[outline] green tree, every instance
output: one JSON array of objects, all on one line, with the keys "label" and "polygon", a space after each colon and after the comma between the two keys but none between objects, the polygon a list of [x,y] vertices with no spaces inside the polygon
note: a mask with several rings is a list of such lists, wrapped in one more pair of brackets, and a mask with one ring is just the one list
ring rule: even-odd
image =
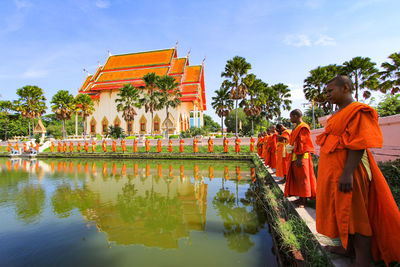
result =
[{"label": "green tree", "polygon": [[10,111],[14,110],[13,103],[10,101],[6,100],[2,100],[1,102],[0,100],[0,114],[4,116],[5,126],[4,140],[8,140],[7,132],[8,126],[8,118]]},{"label": "green tree", "polygon": [[[131,84],[125,84],[120,90],[120,92],[116,95],[120,98],[115,99],[115,102],[119,104],[117,104],[117,109],[119,112],[123,112],[122,116],[126,122],[127,122],[129,126],[134,119],[134,118],[137,114],[137,113],[134,107],[139,108],[141,107],[141,103],[139,101],[140,96],[139,92],[140,91],[136,88]],[[128,128],[128,135],[130,135],[131,134],[131,130],[134,130],[129,127]]]},{"label": "green tree", "polygon": [[169,128],[169,107],[175,108],[182,103],[180,99],[182,96],[178,87],[179,84],[176,81],[174,77],[166,75],[163,75],[165,76],[161,76],[157,81],[156,84],[160,91],[160,107],[166,107],[166,137],[168,140]]},{"label": "green tree", "polygon": [[233,107],[233,102],[229,97],[229,88],[226,84],[226,83],[221,86],[219,90],[214,91],[216,95],[216,96],[212,97],[212,101],[213,101],[211,104],[216,113],[221,119],[221,131],[223,134],[223,118],[227,116],[232,109]]},{"label": "green tree", "polygon": [[107,136],[109,136],[114,139],[123,138],[126,136],[124,131],[121,127],[117,126],[110,125],[108,130],[107,132]]},{"label": "green tree", "polygon": [[254,135],[254,120],[259,116],[260,116],[262,109],[261,104],[259,100],[260,95],[264,89],[265,83],[263,83],[261,79],[257,79],[255,75],[253,74],[248,74],[244,80],[244,82],[248,90],[249,99],[245,99],[244,104],[243,102],[244,110],[245,114],[251,118],[251,135]]},{"label": "green tree", "polygon": [[279,117],[280,111],[280,101],[278,92],[272,89],[272,87],[268,86],[268,84],[264,82],[262,82],[263,84],[261,88],[262,89],[259,94],[258,98],[258,102],[259,104],[262,108],[261,116],[265,117],[268,123],[267,124],[269,127],[269,121],[273,119],[275,117]]},{"label": "green tree", "polygon": [[236,55],[233,59],[227,61],[225,68],[225,71],[221,73],[221,77],[225,77],[229,79],[226,83],[228,84],[231,89],[230,94],[230,99],[235,100],[235,108],[236,112],[235,123],[235,134],[238,135],[238,120],[237,116],[238,100],[247,97],[247,88],[244,83],[243,79],[247,73],[251,68],[251,64],[247,62],[245,58]]},{"label": "green tree", "polygon": [[75,110],[76,106],[75,105],[75,101],[74,96],[67,91],[65,90],[59,90],[53,97],[51,101],[52,106],[51,107],[53,112],[55,112],[56,116],[57,119],[62,121],[62,125],[63,139],[65,139],[66,138],[65,121],[71,119],[71,116]]},{"label": "green tree", "polygon": [[153,137],[153,131],[154,125],[153,121],[154,115],[154,111],[160,110],[161,109],[160,100],[161,96],[160,92],[159,92],[155,90],[157,86],[157,84],[156,86],[157,81],[160,77],[154,73],[149,73],[145,75],[144,75],[142,79],[145,83],[145,86],[142,88],[147,90],[147,92],[143,94],[143,97],[139,100],[141,104],[145,107],[145,113],[150,112],[151,116],[151,134]]},{"label": "green tree", "polygon": [[208,129],[208,131],[215,132],[219,130],[220,129],[219,124],[212,119],[211,116],[204,114],[203,117],[204,124],[204,128]]},{"label": "green tree", "polygon": [[279,107],[278,116],[280,119],[282,110],[285,110],[290,111],[292,102],[290,99],[291,96],[289,87],[286,85],[282,83],[277,83],[279,84],[272,85],[271,88],[273,90],[277,93],[277,96],[279,100],[278,105]]},{"label": "green tree", "polygon": [[34,86],[27,85],[21,88],[17,89],[17,95],[19,96],[18,100],[14,103],[16,111],[17,111],[25,118],[29,119],[29,123],[28,127],[29,131],[29,136],[32,136],[31,129],[31,124],[34,129],[33,120],[38,117],[44,114],[47,108],[45,103],[46,99],[41,88]]},{"label": "green tree", "polygon": [[83,119],[83,131],[85,138],[86,136],[86,118],[91,115],[95,111],[94,106],[94,102],[92,98],[87,94],[79,94],[75,99],[75,103],[77,108],[77,112],[80,114]]},{"label": "green tree", "polygon": [[377,111],[380,117],[390,116],[393,115],[400,114],[400,94],[395,94],[397,95],[385,95],[382,101],[378,104],[377,109]]},{"label": "green tree", "polygon": [[395,94],[400,91],[400,53],[394,53],[389,56],[389,59],[391,59],[392,63],[388,62],[381,63],[381,67],[385,70],[379,72],[380,78],[382,82],[379,87],[380,87],[381,92],[386,92],[391,89],[391,94]]},{"label": "green tree", "polygon": [[370,58],[366,57],[365,58],[361,57],[355,57],[348,61],[343,63],[344,68],[344,72],[349,76],[354,79],[355,93],[355,97],[358,102],[359,98],[359,90],[364,89],[363,98],[368,99],[371,95],[370,90],[376,90],[379,88],[378,83],[378,75],[379,77],[378,71],[375,67],[376,63],[372,62]]}]

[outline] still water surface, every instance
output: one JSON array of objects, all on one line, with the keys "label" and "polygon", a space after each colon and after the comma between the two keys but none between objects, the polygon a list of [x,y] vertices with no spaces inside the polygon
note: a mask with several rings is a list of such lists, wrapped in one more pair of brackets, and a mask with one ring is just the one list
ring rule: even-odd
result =
[{"label": "still water surface", "polygon": [[276,266],[276,260],[271,251],[272,244],[265,218],[257,202],[256,187],[254,183],[254,168],[250,163],[203,161],[196,163],[192,161],[94,160],[46,160],[0,159],[0,266],[226,266]]}]

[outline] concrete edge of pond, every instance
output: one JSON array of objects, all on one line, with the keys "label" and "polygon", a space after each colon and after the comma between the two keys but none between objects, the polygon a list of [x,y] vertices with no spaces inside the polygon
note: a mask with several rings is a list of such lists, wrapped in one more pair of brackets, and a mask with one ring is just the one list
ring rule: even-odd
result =
[{"label": "concrete edge of pond", "polygon": [[[282,266],[287,266],[289,259],[291,266],[335,266],[333,263],[331,258],[327,252],[322,248],[321,244],[311,230],[302,217],[297,211],[291,202],[283,196],[283,193],[277,183],[273,178],[261,159],[256,155],[254,155],[252,160],[256,168],[257,179],[263,189],[264,194],[266,194],[266,185],[279,190],[279,200],[282,204],[280,208],[284,208],[287,216],[282,216],[277,220],[284,221],[288,220],[288,217],[294,217],[304,223],[305,227],[303,228],[307,235],[307,239],[312,242],[313,249],[323,258],[325,262],[307,262],[307,255],[300,255],[306,253],[303,251],[292,251],[285,249],[288,251],[281,251],[284,247],[278,239],[280,234],[277,232],[276,225],[272,225],[272,221],[269,222],[271,231],[271,235],[276,243],[274,247],[279,265]],[[270,206],[271,203],[267,203],[267,200],[264,196],[263,201],[266,206]]]}]

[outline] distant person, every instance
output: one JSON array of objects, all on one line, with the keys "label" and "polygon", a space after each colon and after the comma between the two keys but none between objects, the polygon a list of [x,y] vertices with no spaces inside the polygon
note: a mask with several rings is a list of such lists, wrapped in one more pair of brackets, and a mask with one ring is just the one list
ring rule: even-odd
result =
[{"label": "distant person", "polygon": [[169,142],[168,146],[169,144],[168,150],[171,154],[173,150],[172,144],[173,146],[173,140],[171,139],[170,138]]},{"label": "distant person", "polygon": [[74,150],[74,147],[73,142],[70,142],[69,149],[71,154]]},{"label": "distant person", "polygon": [[80,153],[81,151],[81,144],[78,140],[77,147],[77,152]]},{"label": "distant person", "polygon": [[58,142],[57,147],[57,152],[61,152],[62,151],[62,147],[61,142]]},{"label": "distant person", "polygon": [[276,170],[276,152],[277,136],[276,127],[273,125],[271,125],[269,129],[269,135],[267,148],[266,155],[265,165],[271,166],[270,167],[271,169]]},{"label": "distant person", "polygon": [[194,153],[198,153],[198,141],[197,137],[194,137],[193,142],[193,151]]},{"label": "distant person", "polygon": [[224,135],[223,141],[224,153],[229,153],[229,148],[228,143],[229,145],[229,141]]},{"label": "distant person", "polygon": [[253,136],[251,136],[250,141],[250,152],[254,152],[255,150],[255,140]]},{"label": "distant person", "polygon": [[180,137],[180,141],[179,152],[182,153],[183,152],[183,148],[184,140],[181,138]]},{"label": "distant person", "polygon": [[157,144],[157,151],[159,154],[162,150],[162,140],[160,139],[158,139]]},{"label": "distant person", "polygon": [[95,153],[96,151],[96,142],[94,139],[92,142],[92,153]]},{"label": "distant person", "polygon": [[311,156],[311,153],[314,153],[314,148],[309,125],[302,121],[302,112],[297,109],[290,112],[290,119],[293,124],[295,124],[295,128],[290,135],[289,145],[287,147],[290,160],[284,193],[285,197],[293,196],[297,196],[300,198],[292,203],[303,208],[306,203],[307,198],[314,199],[316,195],[316,180],[313,168],[313,164]]},{"label": "distant person", "polygon": [[208,149],[209,153],[213,153],[213,145],[214,143],[211,137],[209,137],[208,142]]},{"label": "distant person", "polygon": [[281,124],[276,124],[276,128],[278,132],[277,141],[278,139],[277,146],[276,155],[277,159],[276,176],[284,178],[283,181],[285,183],[288,169],[288,163],[291,163],[287,160],[289,159],[288,154],[286,148],[289,142],[290,136],[291,131],[285,127]]},{"label": "distant person", "polygon": [[115,153],[116,153],[117,149],[116,140],[113,140],[112,143],[112,152]]},{"label": "distant person", "polygon": [[[67,144],[65,140],[63,143],[63,152],[66,153],[67,151]],[[33,143],[32,141],[31,146],[33,149]]]},{"label": "distant person", "polygon": [[326,247],[329,251],[342,254],[349,252],[354,246],[355,256],[355,266],[370,266],[371,252],[375,261],[384,260],[387,265],[393,261],[400,262],[400,213],[385,179],[378,167],[369,149],[382,147],[383,137],[379,125],[377,112],[366,104],[355,102],[352,96],[353,84],[350,78],[346,76],[338,76],[327,83],[326,92],[328,101],[338,106],[338,111],[328,119],[324,133],[318,136],[316,143],[321,146],[318,173],[318,179],[316,211],[316,228],[318,232],[331,238],[341,238],[342,247]]},{"label": "distant person", "polygon": [[240,153],[240,145],[241,141],[238,135],[236,135],[235,144],[235,153]]},{"label": "distant person", "polygon": [[133,142],[133,152],[136,153],[138,152],[138,142],[136,137]]},{"label": "distant person", "polygon": [[87,154],[89,150],[89,146],[88,141],[85,141],[84,145],[84,149]]},{"label": "distant person", "polygon": [[[52,154],[54,151],[55,145],[53,141],[51,143],[50,150]],[[27,146],[26,148],[26,143],[24,143],[24,152],[26,152]]]},{"label": "distant person", "polygon": [[149,139],[146,139],[145,142],[145,151],[148,152],[150,151],[150,143]]},{"label": "distant person", "polygon": [[107,144],[106,140],[103,140],[102,146],[103,150],[103,152],[107,152]]},{"label": "distant person", "polygon": [[126,146],[126,142],[125,139],[122,139],[121,141],[121,145],[122,153],[125,153],[127,150]]}]

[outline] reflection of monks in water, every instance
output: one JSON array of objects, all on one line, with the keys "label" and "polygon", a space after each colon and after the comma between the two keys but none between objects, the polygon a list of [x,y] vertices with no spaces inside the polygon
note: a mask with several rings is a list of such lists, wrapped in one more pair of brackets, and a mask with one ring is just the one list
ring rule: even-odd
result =
[{"label": "reflection of monks in water", "polygon": [[37,160],[35,166],[35,171],[38,172],[39,170],[39,163]]},{"label": "reflection of monks in water", "polygon": [[92,174],[95,175],[96,175],[96,163],[93,163],[92,166]]},{"label": "reflection of monks in water", "polygon": [[136,177],[138,174],[138,164],[135,163],[134,166],[134,176]]},{"label": "reflection of monks in water", "polygon": [[150,165],[146,164],[146,178],[150,176]]},{"label": "reflection of monks in water", "polygon": [[17,170],[19,169],[19,164],[18,160],[16,161],[15,161],[14,165],[14,169]]},{"label": "reflection of monks in water", "polygon": [[88,172],[88,163],[86,162],[84,166],[84,173],[87,174]]},{"label": "reflection of monks in water", "polygon": [[107,163],[103,163],[103,167],[102,171],[103,175],[107,175]]},{"label": "reflection of monks in water", "polygon": [[199,169],[198,165],[195,165],[194,168],[194,177],[197,181],[199,177]]},{"label": "reflection of monks in water", "polygon": [[251,169],[251,177],[253,184],[256,180],[256,176],[255,169],[253,166]]},{"label": "reflection of monks in water", "polygon": [[184,171],[184,165],[180,165],[180,178],[183,178],[181,179],[185,178]]},{"label": "reflection of monks in water", "polygon": [[77,163],[77,169],[79,175],[81,172],[81,163]]},{"label": "reflection of monks in water", "polygon": [[162,165],[160,164],[157,165],[157,171],[159,179],[160,178],[162,178]]},{"label": "reflection of monks in water", "polygon": [[70,162],[69,165],[69,170],[70,174],[73,174],[74,170],[73,162]]},{"label": "reflection of monks in water", "polygon": [[116,166],[117,168],[116,163],[113,163],[112,168],[112,174],[115,178],[116,174]]},{"label": "reflection of monks in water", "polygon": [[[26,173],[27,169],[27,162],[29,161],[25,160],[23,162],[23,169]],[[53,164],[53,171],[54,169],[54,162]]]},{"label": "reflection of monks in water", "polygon": [[228,166],[225,166],[224,169],[224,176],[225,180],[229,180],[230,176],[229,178],[229,170]]},{"label": "reflection of monks in water", "polygon": [[[51,171],[53,174],[55,169],[54,165],[54,161],[51,161],[50,164]],[[26,168],[26,161],[24,161],[24,171]]]},{"label": "reflection of monks in water", "polygon": [[214,178],[214,172],[213,174],[214,170],[214,166],[210,165],[209,168],[209,172],[208,176],[210,180]]},{"label": "reflection of monks in water", "polygon": [[6,163],[6,166],[8,170],[11,170],[11,165],[12,165],[10,160],[9,159]]},{"label": "reflection of monks in water", "polygon": [[121,172],[121,176],[125,176],[126,174],[127,165],[124,163],[122,166]]},{"label": "reflection of monks in water", "polygon": [[173,177],[173,166],[171,165],[169,165],[169,177]]},{"label": "reflection of monks in water", "polygon": [[65,162],[63,162],[63,172],[66,173],[67,171],[67,163]]},{"label": "reflection of monks in water", "polygon": [[60,160],[57,164],[57,171],[60,172],[61,172],[62,168],[62,163]]},{"label": "reflection of monks in water", "polygon": [[236,174],[236,178],[239,182],[242,178],[241,174],[241,170],[240,166],[236,166],[236,170],[235,168]]}]

